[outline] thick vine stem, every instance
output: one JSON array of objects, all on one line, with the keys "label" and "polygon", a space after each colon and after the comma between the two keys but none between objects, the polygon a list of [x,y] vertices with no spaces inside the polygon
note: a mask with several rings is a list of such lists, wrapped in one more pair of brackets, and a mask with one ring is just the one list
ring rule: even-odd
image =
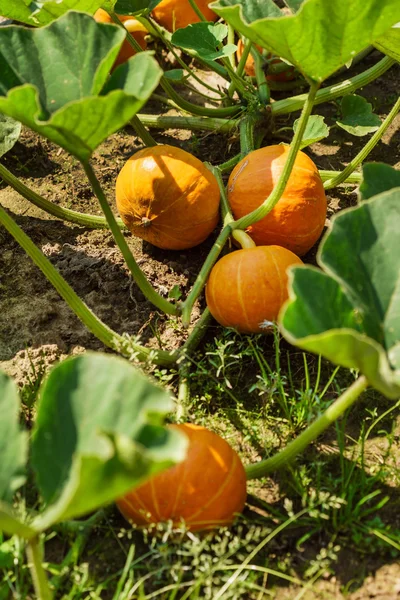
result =
[{"label": "thick vine stem", "polygon": [[374,134],[362,149],[353,159],[344,170],[324,183],[324,189],[330,189],[344,182],[353,172],[359,165],[363,163],[366,158],[380,140],[400,110],[400,97],[399,97],[392,109],[377,131]]},{"label": "thick vine stem", "polygon": [[53,595],[50,589],[47,577],[43,567],[43,555],[41,550],[39,537],[38,536],[31,539],[27,542],[26,551],[28,560],[28,564],[31,574],[36,594],[37,600],[52,600]]},{"label": "thick vine stem", "polygon": [[[341,171],[319,170],[319,175],[320,173],[321,178],[324,182],[337,176],[342,173]],[[362,173],[353,173],[340,183],[357,184],[361,183],[362,179]]]},{"label": "thick vine stem", "polygon": [[238,127],[239,119],[223,119],[207,117],[201,117],[166,115],[137,114],[138,117],[143,125],[151,128],[160,129],[188,129],[196,131],[210,131],[227,133]]},{"label": "thick vine stem", "polygon": [[117,223],[97,178],[89,162],[82,163],[86,174],[91,184],[94,193],[98,199],[116,243],[120,250],[135,281],[139,288],[149,301],[166,314],[177,315],[178,313],[177,307],[157,293],[148,281],[138,265]]},{"label": "thick vine stem", "polygon": [[[60,207],[47,200],[29,188],[10,172],[5,166],[0,163],[0,178],[2,179],[23,197],[30,202],[42,210],[60,219],[86,227],[96,229],[101,229],[108,228],[108,224],[106,220],[103,216],[97,216],[79,212]],[[126,229],[121,219],[116,219],[119,227]]]},{"label": "thick vine stem", "polygon": [[254,134],[255,127],[259,121],[259,119],[256,115],[252,114],[248,114],[240,120],[240,143],[241,157],[243,158],[255,149]]},{"label": "thick vine stem", "polygon": [[190,362],[184,358],[179,365],[179,380],[178,393],[176,405],[175,418],[177,423],[181,423],[186,421],[187,409],[190,397],[190,387],[189,383],[190,371]]},{"label": "thick vine stem", "polygon": [[251,52],[254,62],[255,76],[257,84],[259,98],[262,105],[266,106],[270,104],[270,90],[267,79],[266,75],[263,68],[263,61],[258,49],[254,47]]},{"label": "thick vine stem", "polygon": [[137,115],[134,115],[130,122],[131,125],[134,129],[136,133],[147,147],[152,147],[157,146],[157,143],[151,135],[147,130],[142,122]]},{"label": "thick vine stem", "polygon": [[291,143],[289,152],[284,167],[276,185],[269,197],[265,200],[263,204],[249,214],[234,222],[233,229],[245,229],[254,223],[265,217],[275,206],[281,197],[287,184],[290,175],[301,143],[306,126],[314,104],[314,100],[318,89],[318,83],[312,82],[309,93],[300,118],[296,132]]},{"label": "thick vine stem", "polygon": [[84,324],[103,344],[112,349],[123,354],[128,353],[130,347],[140,361],[145,361],[152,357],[152,363],[163,365],[174,364],[177,359],[177,355],[160,350],[148,349],[121,336],[102,322],[79,297],[51,263],[0,205],[0,222],[25,251],[77,316]]},{"label": "thick vine stem", "polygon": [[287,465],[307,447],[312,442],[343,414],[347,409],[351,407],[361,394],[368,386],[368,381],[364,376],[360,376],[333,404],[304,431],[294,440],[274,456],[255,464],[249,465],[246,468],[247,479],[255,479],[264,477]]},{"label": "thick vine stem", "polygon": [[[335,84],[318,91],[315,98],[314,105],[316,105],[334,100],[334,99],[353,92],[357,89],[364,86],[373,81],[382,75],[397,62],[393,58],[386,56],[374,66],[359,74],[338,84]],[[281,115],[291,113],[302,109],[307,99],[307,94],[301,94],[290,98],[277,101],[271,104],[271,108],[273,116]]]},{"label": "thick vine stem", "polygon": [[199,17],[200,21],[207,22],[207,20],[199,8],[195,0],[189,0],[189,2],[191,6],[197,15]]}]

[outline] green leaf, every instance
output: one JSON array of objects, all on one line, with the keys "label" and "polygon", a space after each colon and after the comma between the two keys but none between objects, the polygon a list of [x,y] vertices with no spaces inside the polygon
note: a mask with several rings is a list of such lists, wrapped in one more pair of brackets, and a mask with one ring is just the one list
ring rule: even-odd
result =
[{"label": "green leaf", "polygon": [[220,0],[210,5],[212,9],[245,36],[296,66],[303,74],[316,81],[322,82],[361,51],[381,37],[392,26],[400,21],[400,2],[396,0],[337,0],[305,0],[296,14],[279,18],[273,12],[270,3],[263,0]]},{"label": "green leaf", "polygon": [[359,196],[360,200],[366,200],[385,191],[400,187],[400,171],[399,171],[388,165],[383,163],[367,163],[363,165],[362,171],[363,179],[359,189]]},{"label": "green leaf", "polygon": [[[301,144],[300,149],[305,147],[329,136],[330,129],[326,124],[323,117],[319,115],[312,115],[308,120]],[[293,123],[293,128],[294,132],[296,132],[300,118]]]},{"label": "green leaf", "polygon": [[386,54],[390,56],[396,60],[400,62],[400,23],[398,23],[377,40],[375,41],[374,45],[377,49]]},{"label": "green leaf", "polygon": [[398,234],[400,223],[400,189],[395,189],[366,201],[357,207],[343,211],[332,220],[332,228],[321,244],[317,259],[323,271],[310,267],[293,268],[290,278],[290,298],[279,317],[283,334],[288,341],[306,350],[321,354],[336,364],[360,370],[374,387],[389,398],[398,398],[400,393],[400,238]]},{"label": "green leaf", "polygon": [[15,144],[18,140],[20,135],[21,129],[21,124],[13,119],[7,116],[0,113],[0,157],[7,153]]},{"label": "green leaf", "polygon": [[125,360],[107,355],[89,353],[65,361],[52,370],[40,393],[38,412],[32,439],[32,462],[41,494],[47,506],[46,510],[32,525],[42,531],[55,522],[87,513],[118,498],[153,474],[182,460],[186,449],[186,440],[175,430],[165,429],[161,426],[165,416],[173,407],[173,402],[164,390],[157,387]]},{"label": "green leaf", "polygon": [[73,9],[92,14],[103,4],[104,0],[14,0],[0,0],[0,15],[18,21],[34,26],[42,26],[50,23],[64,14],[68,11]]},{"label": "green leaf", "polygon": [[299,10],[304,1],[305,0],[284,0],[286,5],[295,13],[296,12]]},{"label": "green leaf", "polygon": [[[107,24],[99,24],[83,13],[70,12],[45,28],[35,30],[14,26],[0,29],[0,111],[16,119],[67,150],[81,160],[87,161],[98,145],[111,134],[126,124],[143,105],[157,85],[163,72],[149,53],[140,53],[118,68],[107,83],[108,74],[113,64],[125,35],[121,28]],[[51,61],[47,59],[51,51]]]},{"label": "green leaf", "polygon": [[341,105],[342,118],[337,121],[337,125],[351,134],[357,136],[364,136],[377,130],[381,124],[379,116],[375,115],[372,110],[372,105],[359,95],[347,95],[342,98]]},{"label": "green leaf", "polygon": [[10,506],[0,501],[0,530],[10,535],[16,535],[20,537],[26,539],[30,539],[37,535],[37,531],[24,523],[15,515]]},{"label": "green leaf", "polygon": [[[146,15],[150,13],[162,0],[117,0],[114,10],[117,14],[128,15]],[[103,6],[107,6],[106,2]]]},{"label": "green leaf", "polygon": [[194,51],[195,55],[205,60],[215,60],[224,56],[228,56],[236,52],[237,46],[229,44],[219,49],[219,46],[227,36],[228,32],[227,26],[223,24],[216,24],[205,22],[199,22],[177,30],[172,36],[171,40],[174,45],[180,48]]},{"label": "green leaf", "polygon": [[182,69],[171,69],[173,70],[166,71],[164,72],[164,76],[171,81],[176,83],[181,82],[186,78],[185,71]]},{"label": "green leaf", "polygon": [[25,468],[27,456],[27,436],[26,432],[21,431],[19,424],[19,416],[20,402],[17,388],[13,380],[0,370],[0,482],[0,500],[11,501],[14,493],[25,481]]}]

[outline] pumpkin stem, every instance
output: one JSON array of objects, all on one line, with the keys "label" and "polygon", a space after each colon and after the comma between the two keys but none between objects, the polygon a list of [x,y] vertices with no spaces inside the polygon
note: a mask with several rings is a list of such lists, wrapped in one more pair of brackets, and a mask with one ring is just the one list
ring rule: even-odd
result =
[{"label": "pumpkin stem", "polygon": [[255,242],[253,240],[246,232],[239,230],[234,230],[232,233],[232,237],[239,243],[242,248],[242,249],[246,249],[255,248],[256,246]]}]

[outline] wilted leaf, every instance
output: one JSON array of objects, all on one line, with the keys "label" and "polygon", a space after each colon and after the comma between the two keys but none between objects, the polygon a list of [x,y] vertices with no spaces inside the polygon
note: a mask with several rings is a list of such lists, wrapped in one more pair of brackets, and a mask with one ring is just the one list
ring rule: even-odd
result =
[{"label": "wilted leaf", "polygon": [[271,3],[259,0],[220,0],[210,5],[212,9],[246,37],[296,66],[303,74],[316,81],[322,82],[362,50],[380,38],[386,31],[400,20],[400,2],[396,0],[331,0],[305,0],[296,14],[279,18],[273,14]]},{"label": "wilted leaf", "polygon": [[[308,120],[301,144],[300,149],[305,147],[329,136],[329,128],[326,124],[323,117],[319,115],[312,115]],[[293,128],[295,133],[299,122],[298,118],[294,123]]]},{"label": "wilted leaf", "polygon": [[19,416],[20,402],[17,388],[13,380],[0,370],[0,483],[0,500],[11,501],[14,493],[25,481],[25,467],[27,456],[27,436],[26,432],[21,431],[19,424]]},{"label": "wilted leaf", "polygon": [[161,427],[165,416],[173,407],[173,402],[164,390],[157,387],[125,360],[107,355],[88,353],[65,361],[52,370],[41,391],[32,442],[32,460],[40,491],[47,506],[46,511],[32,524],[38,529],[43,529],[60,520],[78,516],[93,510],[118,498],[153,474],[182,460],[186,450],[186,440],[175,430]]},{"label": "wilted leaf", "polygon": [[[14,26],[0,29],[0,110],[61,146],[83,161],[88,160],[97,146],[111,134],[127,123],[143,105],[158,83],[162,73],[161,69],[149,53],[140,53],[118,68],[106,85],[109,72],[117,55],[125,34],[123,30],[113,25],[96,23],[91,17],[82,13],[70,12],[45,28],[35,30]],[[95,96],[104,92],[105,83],[107,95]],[[52,60],[47,60],[50,52]]]},{"label": "wilted leaf", "polygon": [[290,278],[290,298],[279,317],[283,334],[288,341],[306,350],[321,354],[336,364],[360,370],[374,387],[389,398],[397,398],[400,394],[400,239],[398,233],[400,225],[400,189],[395,189],[366,201],[357,207],[343,211],[333,219],[332,228],[322,243],[318,255],[318,263],[323,270],[310,267],[293,268]]},{"label": "wilted leaf", "polygon": [[0,0],[0,15],[18,21],[34,26],[41,26],[46,25],[58,18],[68,11],[73,9],[92,14],[103,4],[104,0],[8,0]]},{"label": "wilted leaf", "polygon": [[7,153],[15,144],[18,140],[20,135],[21,129],[21,124],[13,119],[5,115],[0,113],[0,157]]},{"label": "wilted leaf", "polygon": [[385,35],[376,40],[374,44],[375,47],[382,52],[390,56],[396,60],[400,62],[400,23],[397,23],[395,26],[385,33]]},{"label": "wilted leaf", "polygon": [[227,26],[223,24],[216,24],[204,22],[199,22],[177,30],[172,36],[171,40],[174,45],[180,48],[194,51],[196,55],[205,60],[214,60],[234,53],[238,47],[232,44],[224,45],[220,50],[218,47],[227,36],[228,32]]},{"label": "wilted leaf", "polygon": [[347,95],[342,98],[341,105],[342,118],[337,121],[337,125],[343,129],[356,136],[363,136],[368,134],[377,130],[381,124],[380,117],[373,113],[371,104],[366,101],[363,97],[356,95]]},{"label": "wilted leaf", "polygon": [[367,163],[363,165],[362,172],[363,179],[359,189],[359,194],[360,200],[366,200],[383,192],[388,191],[394,188],[400,188],[400,171],[399,171],[388,165],[383,163]]}]

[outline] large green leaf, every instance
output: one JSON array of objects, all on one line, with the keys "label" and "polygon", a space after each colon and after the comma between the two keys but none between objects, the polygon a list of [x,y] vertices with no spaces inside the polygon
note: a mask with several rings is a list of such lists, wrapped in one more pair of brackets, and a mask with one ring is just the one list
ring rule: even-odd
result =
[{"label": "large green leaf", "polygon": [[400,235],[400,187],[366,201],[357,207],[343,211],[333,219],[332,228],[319,248],[318,261],[323,271],[310,267],[293,268],[290,285],[290,298],[282,312],[280,318],[283,334],[290,342],[304,349],[321,354],[337,364],[360,370],[374,387],[389,398],[397,398],[400,394]]},{"label": "large green leaf", "polygon": [[[115,4],[115,12],[119,14],[128,15],[145,15],[150,13],[162,0],[118,0]],[[107,7],[109,0],[108,0],[102,5]]]},{"label": "large green leaf", "polygon": [[362,172],[362,176],[363,178],[359,188],[359,194],[360,200],[366,200],[374,196],[390,190],[394,188],[400,188],[400,171],[384,163],[367,163],[363,165]]},{"label": "large green leaf", "polygon": [[0,500],[4,500],[11,501],[13,494],[25,481],[25,467],[27,455],[27,436],[26,432],[21,431],[19,424],[19,414],[20,404],[17,387],[11,378],[0,371],[0,480]]},{"label": "large green leaf", "polygon": [[[311,115],[307,123],[300,146],[300,149],[317,142],[324,138],[329,136],[330,129],[326,124],[323,116],[317,115]],[[296,132],[300,119],[298,119],[293,123],[293,128],[294,132]]]},{"label": "large green leaf", "polygon": [[15,144],[18,140],[20,135],[21,129],[21,124],[13,119],[7,116],[0,113],[0,158],[10,150]]},{"label": "large green leaf", "polygon": [[172,36],[171,40],[174,45],[180,48],[194,51],[195,55],[205,60],[215,60],[224,56],[228,56],[234,53],[237,48],[234,44],[230,44],[219,47],[228,34],[228,29],[226,25],[222,24],[217,24],[205,22],[199,22],[177,30]]},{"label": "large green leaf", "polygon": [[41,530],[60,520],[78,516],[93,510],[118,498],[150,476],[184,458],[187,440],[175,430],[166,429],[161,426],[165,416],[173,407],[173,402],[164,390],[157,387],[125,360],[107,355],[90,353],[64,361],[53,370],[41,390],[36,421],[32,441],[32,461],[39,488],[46,505],[46,510],[32,525]]},{"label": "large green leaf", "polygon": [[68,11],[73,9],[92,14],[103,4],[104,0],[8,0],[0,0],[0,15],[18,21],[34,26],[41,26],[46,25],[58,18]]},{"label": "large green leaf", "polygon": [[[82,160],[87,160],[99,144],[111,134],[127,123],[143,105],[157,85],[163,72],[149,53],[141,53],[116,69],[111,79],[107,82],[108,74],[113,64],[125,35],[121,28],[112,25],[96,23],[91,17],[82,13],[71,12],[44,28],[34,30],[16,26],[0,28],[0,111],[23,123],[64,148]],[[98,97],[98,93],[107,94]]]},{"label": "large green leaf", "polygon": [[400,62],[400,22],[398,24],[385,33],[385,35],[376,40],[374,44],[380,51],[390,56],[396,60]]},{"label": "large green leaf", "polygon": [[320,82],[326,79],[363,49],[377,40],[391,27],[400,20],[400,2],[396,0],[305,0],[296,14],[278,18],[272,15],[270,3],[263,0],[220,0],[211,5],[212,9],[245,36],[293,64],[309,78]]}]

